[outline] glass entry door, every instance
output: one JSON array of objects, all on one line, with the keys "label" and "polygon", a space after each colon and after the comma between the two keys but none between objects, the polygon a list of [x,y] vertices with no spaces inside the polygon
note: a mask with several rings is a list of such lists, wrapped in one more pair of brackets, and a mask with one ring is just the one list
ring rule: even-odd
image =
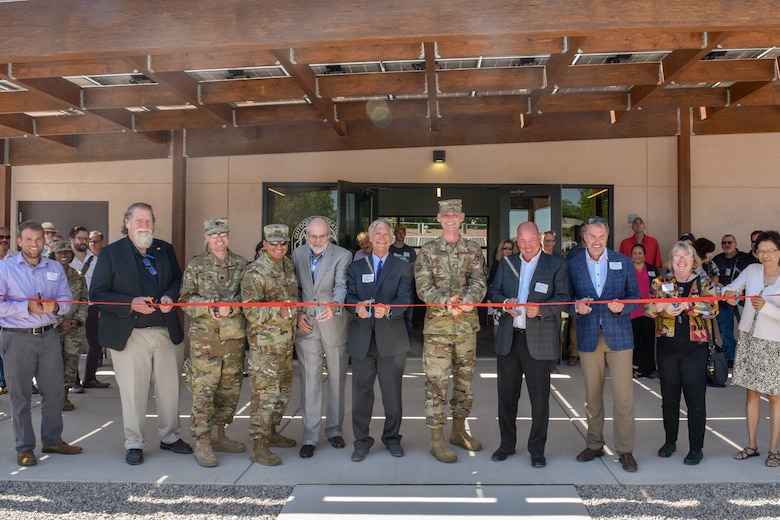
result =
[{"label": "glass entry door", "polygon": [[362,231],[367,231],[370,224],[378,216],[377,192],[376,188],[365,184],[358,184],[339,180],[338,185],[338,245],[353,251],[357,249],[356,236]]},{"label": "glass entry door", "polygon": [[[516,236],[516,231],[519,224],[526,221],[533,221],[538,227],[541,234],[547,231],[553,231],[556,237],[561,237],[561,185],[515,185],[505,187],[504,199],[508,216],[506,222],[506,236],[514,240]],[[560,254],[561,250],[560,240],[556,240],[555,252]]]}]

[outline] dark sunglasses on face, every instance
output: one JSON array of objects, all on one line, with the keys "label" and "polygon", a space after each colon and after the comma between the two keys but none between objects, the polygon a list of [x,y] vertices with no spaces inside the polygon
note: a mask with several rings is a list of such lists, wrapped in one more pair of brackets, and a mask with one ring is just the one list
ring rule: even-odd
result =
[{"label": "dark sunglasses on face", "polygon": [[0,240],[10,240],[11,236],[12,235],[0,235]]},{"label": "dark sunglasses on face", "polygon": [[269,245],[273,246],[277,246],[281,245],[282,246],[286,246],[289,242],[290,241],[282,240],[280,241],[267,241]]}]

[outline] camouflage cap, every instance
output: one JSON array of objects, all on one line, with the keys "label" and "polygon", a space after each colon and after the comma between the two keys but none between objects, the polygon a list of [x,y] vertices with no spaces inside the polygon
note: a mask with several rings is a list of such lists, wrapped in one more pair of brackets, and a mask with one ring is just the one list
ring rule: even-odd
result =
[{"label": "camouflage cap", "polygon": [[51,222],[42,222],[42,227],[44,231],[51,231],[56,232],[57,230],[53,223]]},{"label": "camouflage cap", "polygon": [[272,224],[264,226],[264,233],[266,241],[289,241],[289,226],[282,224]]},{"label": "camouflage cap", "polygon": [[51,253],[64,252],[72,252],[72,250],[70,242],[66,240],[57,240],[59,241],[52,242],[49,246]]},{"label": "camouflage cap", "polygon": [[204,222],[204,232],[208,235],[216,233],[229,232],[229,226],[228,219],[224,217],[215,218],[209,219]]},{"label": "camouflage cap", "polygon": [[455,213],[459,214],[462,213],[462,199],[450,199],[448,200],[443,200],[438,202],[439,206],[438,214]]}]

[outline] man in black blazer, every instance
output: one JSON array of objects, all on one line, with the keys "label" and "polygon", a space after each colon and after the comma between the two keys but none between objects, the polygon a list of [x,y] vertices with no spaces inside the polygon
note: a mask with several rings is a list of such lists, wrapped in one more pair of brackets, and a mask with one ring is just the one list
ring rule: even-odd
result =
[{"label": "man in black blazer", "polygon": [[384,424],[382,440],[393,457],[400,457],[404,455],[399,432],[402,416],[402,377],[404,372],[407,352],[410,346],[403,313],[413,300],[413,281],[412,264],[389,254],[389,247],[394,241],[392,225],[384,219],[379,219],[371,223],[368,232],[373,248],[372,254],[351,264],[347,271],[347,304],[358,304],[348,306],[347,310],[355,315],[348,332],[348,351],[352,359],[352,420],[355,439],[351,460],[357,462],[364,460],[374,440],[369,434],[369,425],[371,420],[374,401],[374,383],[378,376],[386,420]]},{"label": "man in black blazer", "polygon": [[143,449],[145,445],[145,425],[149,387],[153,375],[155,390],[160,448],[182,454],[192,454],[192,448],[180,439],[179,402],[180,376],[183,359],[183,333],[177,312],[172,305],[178,298],[182,273],[171,244],[154,238],[154,214],[150,205],[138,202],[131,205],[125,213],[122,232],[128,236],[102,248],[96,264],[90,288],[90,300],[101,305],[98,335],[100,344],[113,350],[112,357],[122,405],[126,454],[125,461],[132,466],[143,463]]},{"label": "man in black blazer", "polygon": [[[517,243],[520,253],[504,257],[497,269],[495,277],[489,291],[489,300],[506,304],[506,312],[501,318],[496,339],[498,385],[498,417],[501,436],[501,445],[492,455],[493,461],[502,461],[515,452],[517,427],[516,418],[523,377],[525,375],[532,411],[532,422],[527,445],[533,467],[540,468],[546,465],[544,454],[549,419],[550,361],[558,357],[561,343],[561,314],[570,298],[570,283],[566,261],[562,257],[549,255],[541,251],[542,236],[534,222],[523,222],[517,228]],[[561,302],[561,305],[532,305],[541,302]]]}]

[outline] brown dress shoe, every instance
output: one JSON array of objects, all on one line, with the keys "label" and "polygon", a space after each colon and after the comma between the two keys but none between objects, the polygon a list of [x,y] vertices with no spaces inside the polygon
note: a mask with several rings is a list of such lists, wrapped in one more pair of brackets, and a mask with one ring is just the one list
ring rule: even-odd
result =
[{"label": "brown dress shoe", "polygon": [[637,462],[636,461],[631,453],[624,453],[619,456],[619,460],[621,463],[624,470],[628,472],[636,472],[638,468]]},{"label": "brown dress shoe", "polygon": [[567,365],[570,366],[574,366],[578,363],[579,359],[578,356],[570,356],[567,361]]},{"label": "brown dress shoe", "polygon": [[110,383],[106,383],[93,379],[95,380],[84,381],[83,383],[83,387],[86,388],[106,388],[111,386]]},{"label": "brown dress shoe", "polygon": [[603,449],[594,450],[586,447],[584,450],[577,455],[576,460],[580,462],[588,462],[593,460],[594,458],[603,456],[604,452]]},{"label": "brown dress shoe", "polygon": [[17,461],[20,466],[32,466],[37,464],[37,460],[35,455],[32,450],[27,450],[17,454]]},{"label": "brown dress shoe", "polygon": [[42,445],[42,453],[53,453],[64,454],[68,455],[81,453],[83,450],[80,446],[70,445],[63,441],[57,446],[50,446]]}]

